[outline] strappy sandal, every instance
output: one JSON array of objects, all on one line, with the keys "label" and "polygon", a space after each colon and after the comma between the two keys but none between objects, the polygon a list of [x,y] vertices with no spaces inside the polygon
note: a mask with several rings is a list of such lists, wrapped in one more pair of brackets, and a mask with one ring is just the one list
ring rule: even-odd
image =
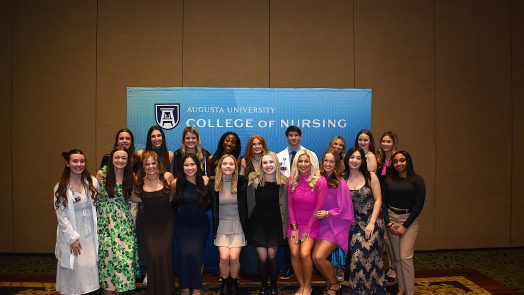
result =
[{"label": "strappy sandal", "polygon": [[[324,293],[324,295],[338,295],[342,294],[342,285],[338,282],[334,284],[330,284],[329,290],[328,288]],[[335,286],[337,286],[336,285],[340,286],[336,289],[332,287]],[[334,291],[334,293],[331,293],[331,291]]]}]

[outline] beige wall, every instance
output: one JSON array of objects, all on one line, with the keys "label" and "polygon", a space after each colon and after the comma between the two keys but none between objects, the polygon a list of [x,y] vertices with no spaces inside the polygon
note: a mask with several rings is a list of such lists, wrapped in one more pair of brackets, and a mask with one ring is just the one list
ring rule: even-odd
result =
[{"label": "beige wall", "polygon": [[3,190],[0,194],[0,230],[0,251],[11,251],[14,249],[13,244],[13,189],[12,181],[13,177],[12,168],[12,161],[13,157],[12,152],[12,113],[11,109],[12,105],[12,78],[13,62],[12,53],[13,45],[12,41],[13,17],[13,3],[10,1],[0,1],[0,44],[0,62],[2,65],[0,68],[0,99],[2,106],[0,109],[0,133],[3,139],[0,145],[0,154],[3,155],[3,166],[0,170],[0,186]]},{"label": "beige wall", "polygon": [[524,1],[511,0],[511,45],[511,62],[512,70],[511,74],[512,84],[512,105],[511,112],[513,119],[513,135],[512,156],[511,160],[512,166],[512,187],[511,209],[510,213],[511,219],[511,231],[510,242],[512,246],[524,246],[524,216],[523,212],[524,206],[524,190],[521,183],[524,178],[524,152],[522,152],[522,146],[524,146],[524,16]]},{"label": "beige wall", "polygon": [[140,1],[136,0],[105,1],[55,0],[52,5],[35,0],[1,2],[0,57],[1,130],[5,139],[1,147],[5,165],[0,174],[0,184],[4,188],[0,200],[1,252],[52,252],[56,222],[52,206],[51,190],[62,169],[61,151],[74,146],[81,147],[87,154],[90,170],[94,172],[101,157],[112,144],[115,131],[126,124],[126,86],[292,87],[352,87],[373,89],[372,128],[377,138],[387,129],[398,131],[401,147],[412,152],[417,171],[425,177],[428,193],[421,219],[422,228],[417,243],[418,249],[524,246],[524,196],[518,182],[524,175],[524,156],[517,148],[523,145],[524,49],[524,6],[521,1],[405,1],[291,0],[287,1],[253,0]]}]

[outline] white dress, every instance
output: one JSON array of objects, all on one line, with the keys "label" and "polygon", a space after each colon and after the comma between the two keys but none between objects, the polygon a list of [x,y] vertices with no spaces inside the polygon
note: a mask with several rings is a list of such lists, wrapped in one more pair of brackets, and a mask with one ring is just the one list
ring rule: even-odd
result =
[{"label": "white dress", "polygon": [[97,253],[96,232],[95,223],[93,219],[92,200],[86,193],[85,189],[81,194],[70,188],[68,190],[68,197],[73,195],[74,217],[76,226],[76,230],[79,235],[81,247],[81,254],[75,257],[73,269],[68,268],[61,266],[59,262],[57,267],[56,290],[64,294],[84,294],[92,292],[99,289],[99,280],[97,262],[98,257]]}]

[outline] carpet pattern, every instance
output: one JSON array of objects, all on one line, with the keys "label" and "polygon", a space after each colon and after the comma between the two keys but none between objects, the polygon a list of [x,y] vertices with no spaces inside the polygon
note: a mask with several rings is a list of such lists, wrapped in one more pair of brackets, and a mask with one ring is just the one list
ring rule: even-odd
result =
[{"label": "carpet pattern", "polygon": [[[507,286],[517,293],[524,294],[524,248],[511,248],[505,249],[438,251],[416,252],[414,259],[417,273],[428,271],[465,268],[474,270]],[[0,254],[0,277],[2,281],[11,282],[18,282],[18,276],[44,276],[49,278],[47,282],[53,281],[56,270],[56,261],[53,255],[49,254],[24,255],[18,254]],[[472,287],[466,283],[450,283],[440,277],[431,282],[424,278],[417,278],[417,287],[421,294],[490,294]],[[41,286],[37,293],[19,293],[23,294],[53,294],[51,289],[46,290],[50,286]],[[257,291],[256,286],[250,286],[247,293]],[[294,294],[290,286],[290,290],[283,290],[282,294]],[[0,294],[17,294],[15,293],[5,293],[0,291]],[[213,294],[211,289],[207,294]]]},{"label": "carpet pattern", "polygon": [[[455,276],[453,277],[417,278],[416,281],[416,294],[492,294],[462,276]],[[0,282],[0,294],[25,294],[54,295],[59,293],[55,291],[55,287],[54,283],[20,282]],[[282,286],[279,291],[279,295],[293,295],[296,291],[294,286]],[[241,287],[241,294],[250,295],[254,295],[258,294],[258,287]],[[218,295],[218,286],[206,286],[205,295]],[[322,294],[323,290],[322,282],[316,282],[317,286],[314,286],[313,294]],[[350,294],[346,283],[343,289],[343,294]],[[139,289],[138,293],[144,293]]]}]

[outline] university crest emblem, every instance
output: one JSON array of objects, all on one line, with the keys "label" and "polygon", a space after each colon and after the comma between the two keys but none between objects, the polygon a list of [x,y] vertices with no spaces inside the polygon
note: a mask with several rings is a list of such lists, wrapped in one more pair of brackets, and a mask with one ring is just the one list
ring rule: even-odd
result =
[{"label": "university crest emblem", "polygon": [[178,124],[180,119],[180,104],[155,104],[155,115],[156,123],[162,128],[167,130],[175,128]]}]

